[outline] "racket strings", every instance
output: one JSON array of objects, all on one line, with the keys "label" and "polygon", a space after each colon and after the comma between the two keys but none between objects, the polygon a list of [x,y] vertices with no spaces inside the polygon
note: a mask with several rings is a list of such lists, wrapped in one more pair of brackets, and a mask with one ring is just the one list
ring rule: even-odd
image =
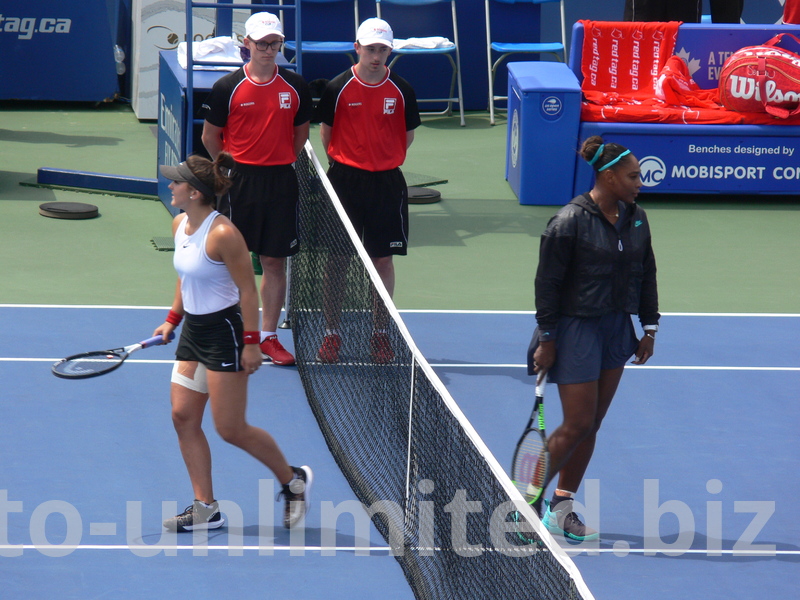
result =
[{"label": "racket strings", "polygon": [[68,375],[82,375],[94,373],[102,373],[112,369],[121,364],[123,360],[123,356],[115,353],[104,352],[102,353],[92,354],[68,358],[54,366],[54,371],[61,374]]},{"label": "racket strings", "polygon": [[546,445],[541,436],[538,432],[531,432],[523,441],[519,448],[516,459],[513,466],[512,479],[520,492],[529,502],[537,500],[540,495],[545,484],[549,466],[549,456]]}]

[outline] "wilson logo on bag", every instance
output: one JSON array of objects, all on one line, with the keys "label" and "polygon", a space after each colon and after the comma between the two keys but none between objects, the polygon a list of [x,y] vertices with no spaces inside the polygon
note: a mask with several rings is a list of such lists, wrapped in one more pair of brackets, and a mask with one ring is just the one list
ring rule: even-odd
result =
[{"label": "wilson logo on bag", "polygon": [[763,45],[742,48],[730,56],[723,66],[719,78],[720,101],[727,109],[739,112],[764,112],[779,118],[784,118],[800,113],[800,55],[777,47],[784,35],[788,35],[800,43],[800,39],[791,34],[781,33],[771,39]]}]

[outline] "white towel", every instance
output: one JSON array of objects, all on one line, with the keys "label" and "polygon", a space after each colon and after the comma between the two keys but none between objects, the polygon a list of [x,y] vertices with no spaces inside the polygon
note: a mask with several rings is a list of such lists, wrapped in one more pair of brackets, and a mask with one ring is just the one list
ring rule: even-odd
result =
[{"label": "white towel", "polygon": [[[243,64],[239,48],[231,37],[221,36],[192,43],[193,60],[204,60],[230,64],[235,66],[226,66],[196,65],[194,70],[234,70]],[[177,56],[179,64],[183,69],[187,69],[187,42],[181,42],[177,49]]]},{"label": "white towel", "polygon": [[394,39],[393,45],[395,49],[426,49],[447,48],[451,48],[456,45],[446,37],[433,36],[435,37],[399,39]]}]

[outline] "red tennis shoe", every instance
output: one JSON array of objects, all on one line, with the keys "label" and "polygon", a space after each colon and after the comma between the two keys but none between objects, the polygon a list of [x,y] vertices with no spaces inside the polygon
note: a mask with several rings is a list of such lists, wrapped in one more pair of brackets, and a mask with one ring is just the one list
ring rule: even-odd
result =
[{"label": "red tennis shoe", "polygon": [[295,364],[295,357],[285,349],[279,341],[276,335],[270,335],[259,345],[264,358],[269,360],[276,365],[283,366],[290,366]]},{"label": "red tennis shoe", "polygon": [[395,355],[391,347],[389,336],[386,332],[373,332],[370,342],[370,348],[372,360],[378,364],[386,364],[392,362],[394,359]]},{"label": "red tennis shoe", "polygon": [[317,354],[317,358],[320,362],[327,363],[336,363],[339,359],[339,351],[341,347],[341,339],[339,335],[334,333],[325,336],[322,344]]}]

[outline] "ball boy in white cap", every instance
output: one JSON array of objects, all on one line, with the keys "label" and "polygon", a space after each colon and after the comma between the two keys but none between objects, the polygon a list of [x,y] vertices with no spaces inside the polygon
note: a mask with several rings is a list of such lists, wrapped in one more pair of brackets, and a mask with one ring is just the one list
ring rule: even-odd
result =
[{"label": "ball boy in white cap", "polygon": [[202,141],[213,159],[224,149],[237,161],[232,173],[233,186],[227,197],[220,201],[220,211],[227,215],[244,236],[250,251],[259,255],[263,271],[260,292],[262,304],[261,353],[278,365],[294,365],[295,359],[278,341],[276,330],[286,290],[285,260],[298,251],[297,222],[298,182],[292,165],[307,140],[313,107],[309,88],[302,76],[275,63],[284,38],[281,22],[274,14],[260,11],[250,16],[245,24],[244,46],[250,51],[250,61],[238,70],[219,79],[201,109],[205,120]]},{"label": "ball boy in white cap", "polygon": [[[355,46],[359,61],[352,68],[331,80],[318,103],[322,142],[331,161],[328,176],[390,295],[394,292],[395,277],[393,255],[406,255],[408,243],[408,198],[407,185],[400,169],[420,121],[415,93],[409,84],[385,66],[393,46],[393,31],[386,21],[370,17],[358,27]],[[331,285],[326,300],[326,316],[328,331],[317,357],[324,362],[336,362],[341,344],[338,325],[341,301]],[[380,363],[391,362],[394,357],[385,328],[387,315],[375,314],[375,327],[370,344],[373,361]],[[329,268],[329,278],[334,276]]]}]

